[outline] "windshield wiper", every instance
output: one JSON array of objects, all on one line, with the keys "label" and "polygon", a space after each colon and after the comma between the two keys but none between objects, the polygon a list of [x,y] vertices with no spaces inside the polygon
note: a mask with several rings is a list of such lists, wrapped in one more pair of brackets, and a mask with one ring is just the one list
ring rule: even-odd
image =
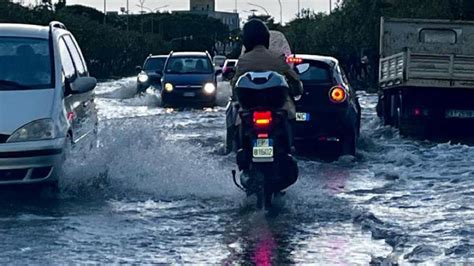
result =
[{"label": "windshield wiper", "polygon": [[20,84],[16,82],[8,80],[0,80],[0,87],[6,88],[7,89],[24,90],[31,90],[32,88],[28,86]]}]

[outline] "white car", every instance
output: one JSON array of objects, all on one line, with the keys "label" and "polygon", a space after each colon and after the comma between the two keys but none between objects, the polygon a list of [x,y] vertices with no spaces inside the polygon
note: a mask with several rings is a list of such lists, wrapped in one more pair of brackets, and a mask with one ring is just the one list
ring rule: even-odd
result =
[{"label": "white car", "polygon": [[43,183],[57,187],[65,156],[65,149],[97,131],[97,115],[94,103],[94,89],[97,82],[95,78],[90,77],[80,49],[72,34],[60,22],[53,22],[48,26],[41,26],[18,24],[0,24],[0,185],[27,184]]},{"label": "white car", "polygon": [[217,55],[213,57],[213,63],[216,69],[222,69],[227,58],[225,56]]}]

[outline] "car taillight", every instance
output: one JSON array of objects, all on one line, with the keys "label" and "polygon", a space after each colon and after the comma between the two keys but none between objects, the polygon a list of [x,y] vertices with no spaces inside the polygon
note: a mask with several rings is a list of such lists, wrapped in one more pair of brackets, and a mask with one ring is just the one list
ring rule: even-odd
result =
[{"label": "car taillight", "polygon": [[421,116],[422,116],[422,110],[419,108],[415,108],[414,111],[414,115],[418,117]]},{"label": "car taillight", "polygon": [[304,61],[303,60],[302,58],[298,58],[293,56],[291,56],[287,57],[287,60],[286,60],[288,64],[300,64]]},{"label": "car taillight", "polygon": [[337,103],[341,103],[347,100],[347,91],[343,88],[339,86],[335,86],[330,90],[329,97],[332,102]]},{"label": "car taillight", "polygon": [[253,113],[253,119],[254,125],[260,127],[264,127],[269,126],[272,121],[272,113],[269,111],[259,112],[257,111]]}]

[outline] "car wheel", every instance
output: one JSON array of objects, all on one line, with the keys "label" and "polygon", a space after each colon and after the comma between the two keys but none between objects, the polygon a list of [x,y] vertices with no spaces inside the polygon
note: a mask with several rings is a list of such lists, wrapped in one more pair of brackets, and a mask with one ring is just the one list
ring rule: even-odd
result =
[{"label": "car wheel", "polygon": [[343,138],[342,147],[342,155],[350,155],[355,156],[356,154],[356,153],[357,134],[354,132],[352,132],[352,133],[347,135]]},{"label": "car wheel", "polygon": [[171,105],[168,103],[162,98],[161,101],[161,107],[164,108],[171,108]]}]

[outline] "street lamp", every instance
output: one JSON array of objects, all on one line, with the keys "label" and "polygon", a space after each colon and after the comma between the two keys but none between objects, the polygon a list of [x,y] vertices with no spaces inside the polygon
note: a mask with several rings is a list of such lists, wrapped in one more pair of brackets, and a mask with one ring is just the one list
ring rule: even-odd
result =
[{"label": "street lamp", "polygon": [[243,12],[250,13],[251,13],[254,18],[256,16],[256,12],[258,12],[258,10],[256,9],[251,9],[247,11],[245,11]]},{"label": "street lamp", "polygon": [[278,0],[278,1],[280,8],[280,24],[283,25],[283,9],[281,0]]},{"label": "street lamp", "polygon": [[270,14],[266,8],[260,5],[249,2],[248,1],[248,5],[260,8],[261,9],[266,13],[266,15],[270,17]]},{"label": "street lamp", "polygon": [[106,19],[107,11],[107,7],[106,0],[104,0],[104,21],[103,19],[104,26],[106,23]]},{"label": "street lamp", "polygon": [[298,0],[298,11],[297,15],[298,13],[298,18],[301,18],[301,11],[300,0]]},{"label": "street lamp", "polygon": [[[148,7],[144,6],[142,2],[139,2],[142,4],[138,5],[136,5],[142,9],[142,16],[144,12],[143,9],[145,9],[149,11],[153,14],[160,10],[160,9],[165,8],[170,6],[168,5],[166,5],[158,7],[154,9],[152,9]],[[151,26],[151,32],[153,35],[154,31],[154,19],[152,15]]]}]

